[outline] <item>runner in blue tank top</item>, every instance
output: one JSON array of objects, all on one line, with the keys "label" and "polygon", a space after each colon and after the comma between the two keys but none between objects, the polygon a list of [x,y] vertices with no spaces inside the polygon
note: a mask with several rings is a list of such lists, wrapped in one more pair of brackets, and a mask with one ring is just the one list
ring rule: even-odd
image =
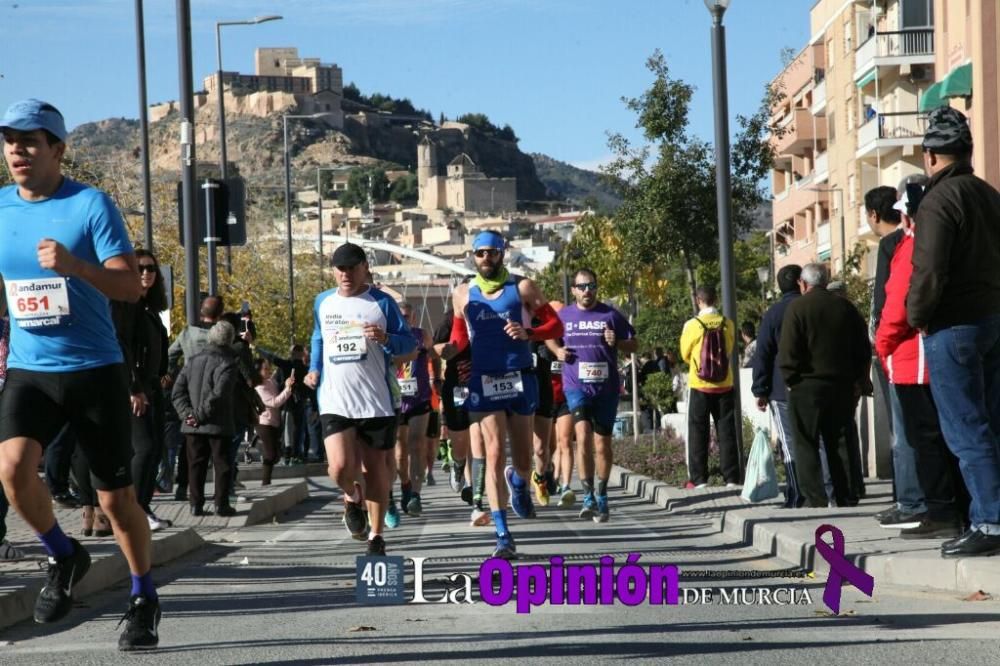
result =
[{"label": "runner in blue tank top", "polygon": [[[507,492],[516,515],[523,518],[533,517],[534,512],[528,484],[532,460],[533,416],[537,405],[538,387],[533,368],[529,342],[557,338],[562,334],[562,324],[536,284],[528,279],[517,280],[510,276],[503,264],[506,243],[497,232],[483,231],[474,238],[473,245],[477,274],[471,284],[459,285],[453,296],[455,316],[451,341],[444,354],[445,359],[471,345],[472,365],[468,404],[471,418],[479,424],[487,449],[486,489],[497,534],[495,557],[514,558],[517,551],[506,521]],[[512,465],[503,468],[505,435],[510,431]],[[530,327],[532,319],[539,321],[538,326]]]}]

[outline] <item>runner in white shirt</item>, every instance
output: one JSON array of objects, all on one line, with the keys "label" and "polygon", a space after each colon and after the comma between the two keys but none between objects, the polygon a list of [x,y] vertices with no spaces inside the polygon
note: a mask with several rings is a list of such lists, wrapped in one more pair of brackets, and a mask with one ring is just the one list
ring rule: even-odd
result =
[{"label": "runner in white shirt", "polygon": [[[344,492],[345,509],[344,524],[353,537],[362,541],[368,531],[368,555],[385,555],[385,544],[382,534],[394,466],[393,459],[400,395],[391,358],[413,352],[415,341],[394,300],[383,292],[367,284],[369,269],[364,249],[347,242],[336,250],[331,261],[339,288],[320,293],[315,299],[310,372],[303,381],[317,392],[330,476]],[[367,518],[361,505],[367,499]]]}]

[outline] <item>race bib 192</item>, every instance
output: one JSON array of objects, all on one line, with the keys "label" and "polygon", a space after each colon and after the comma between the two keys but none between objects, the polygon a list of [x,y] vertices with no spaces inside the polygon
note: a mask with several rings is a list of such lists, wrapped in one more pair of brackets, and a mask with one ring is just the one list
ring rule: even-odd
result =
[{"label": "race bib 192", "polygon": [[70,310],[67,280],[63,277],[26,280],[12,280],[7,282],[7,298],[10,311],[20,328],[34,328],[58,325],[63,317],[70,315]]},{"label": "race bib 192", "polygon": [[364,336],[364,328],[360,325],[348,325],[336,330],[329,359],[333,363],[355,362],[365,359],[367,351],[367,342]]}]

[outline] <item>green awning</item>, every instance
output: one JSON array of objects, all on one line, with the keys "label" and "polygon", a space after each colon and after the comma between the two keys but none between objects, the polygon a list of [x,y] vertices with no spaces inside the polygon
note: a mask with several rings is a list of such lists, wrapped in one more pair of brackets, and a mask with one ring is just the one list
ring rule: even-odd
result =
[{"label": "green awning", "polygon": [[920,112],[924,113],[928,113],[934,109],[947,104],[941,92],[944,82],[940,81],[933,84],[924,91],[920,99],[919,108]]},{"label": "green awning", "polygon": [[941,92],[942,97],[947,97],[968,96],[972,94],[972,63],[968,63],[957,67],[947,74],[941,83],[943,84]]},{"label": "green awning", "polygon": [[856,83],[857,88],[862,88],[868,84],[874,81],[877,73],[877,69],[873,68]]}]

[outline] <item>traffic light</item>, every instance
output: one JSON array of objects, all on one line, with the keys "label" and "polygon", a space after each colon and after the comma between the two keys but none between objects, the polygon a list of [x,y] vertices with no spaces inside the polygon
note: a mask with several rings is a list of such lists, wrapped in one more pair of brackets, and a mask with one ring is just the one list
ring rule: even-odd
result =
[{"label": "traffic light", "polygon": [[[242,246],[246,244],[245,184],[242,178],[229,178],[224,181],[217,179],[203,179],[196,182],[195,205],[199,242],[203,245],[207,244],[209,211],[212,215],[217,246]],[[183,206],[182,201],[182,183],[177,183],[177,196],[179,233],[180,245],[184,244]]]}]

